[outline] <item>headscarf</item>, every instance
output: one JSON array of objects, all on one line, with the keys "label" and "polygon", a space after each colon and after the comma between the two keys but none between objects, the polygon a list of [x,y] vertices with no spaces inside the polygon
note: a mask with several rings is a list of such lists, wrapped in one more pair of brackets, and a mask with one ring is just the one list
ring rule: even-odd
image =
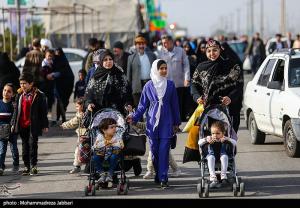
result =
[{"label": "headscarf", "polygon": [[166,62],[160,59],[158,59],[154,61],[152,65],[150,76],[153,83],[154,87],[156,90],[159,101],[158,100],[159,104],[158,109],[156,115],[155,114],[156,121],[154,125],[153,130],[155,129],[159,122],[161,111],[161,107],[163,104],[163,98],[166,92],[167,84],[167,78],[165,77],[160,76],[158,71],[159,67],[163,64],[166,64]]},{"label": "headscarf", "polygon": [[113,68],[112,69],[108,69],[104,68],[103,63],[105,57],[108,56],[110,56],[114,61],[114,56],[112,52],[110,50],[106,50],[101,53],[99,53],[99,65],[93,76],[94,76],[95,79],[106,80],[109,74],[112,73],[116,69],[115,64],[113,64]]},{"label": "headscarf", "polygon": [[[235,61],[231,59],[225,58],[224,53],[221,48],[220,56],[214,61],[210,60],[203,62],[198,65],[196,70],[193,75],[192,83],[196,85],[197,88],[202,90],[201,94],[204,94],[204,99],[207,104],[215,104],[220,102],[218,96],[227,96],[228,92],[229,91],[237,86],[238,84],[243,82],[242,74],[240,66]],[[219,47],[221,46],[219,42],[214,40],[212,40],[207,43],[206,48],[211,47]]]}]

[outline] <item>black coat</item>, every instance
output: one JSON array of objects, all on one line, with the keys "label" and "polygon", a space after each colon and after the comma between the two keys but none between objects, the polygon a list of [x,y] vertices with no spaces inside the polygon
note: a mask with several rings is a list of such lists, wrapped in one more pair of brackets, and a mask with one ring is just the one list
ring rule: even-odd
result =
[{"label": "black coat", "polygon": [[[34,89],[33,96],[33,100],[30,111],[31,126],[30,131],[31,131],[31,135],[36,137],[42,135],[42,131],[44,128],[48,128],[49,124],[48,125],[47,110],[47,99],[44,93],[37,89]],[[13,132],[18,134],[20,126],[19,121],[19,120],[21,112],[21,105],[23,94],[20,89],[19,92],[16,97],[16,104],[11,122],[11,124],[13,127]]]}]

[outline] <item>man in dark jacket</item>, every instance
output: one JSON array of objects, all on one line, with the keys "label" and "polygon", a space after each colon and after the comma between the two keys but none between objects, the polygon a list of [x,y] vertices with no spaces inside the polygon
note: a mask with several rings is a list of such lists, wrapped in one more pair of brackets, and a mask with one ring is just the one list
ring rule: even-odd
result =
[{"label": "man in dark jacket", "polygon": [[260,34],[256,32],[250,44],[248,50],[247,48],[246,54],[250,56],[251,64],[251,68],[253,75],[255,75],[258,69],[266,57],[265,47],[263,41],[260,37]]},{"label": "man in dark jacket", "polygon": [[128,58],[130,54],[128,52],[124,51],[124,44],[122,42],[118,41],[116,43],[115,41],[113,48],[113,52],[115,57],[114,58],[114,62],[123,69],[124,73],[127,74],[127,64]]},{"label": "man in dark jacket", "polygon": [[271,43],[268,49],[269,54],[272,54],[275,50],[280,49],[287,48],[286,42],[284,42],[281,40],[282,36],[281,34],[276,34],[276,41]]},{"label": "man in dark jacket", "polygon": [[25,167],[22,173],[24,175],[36,175],[38,172],[37,168],[38,154],[38,136],[42,136],[42,132],[48,132],[47,104],[46,96],[42,92],[33,86],[33,78],[32,74],[28,73],[23,73],[19,79],[21,88],[18,91],[16,98],[16,104],[13,117],[11,121],[12,127],[12,131],[15,133],[19,133],[22,140],[22,156],[24,163]]}]

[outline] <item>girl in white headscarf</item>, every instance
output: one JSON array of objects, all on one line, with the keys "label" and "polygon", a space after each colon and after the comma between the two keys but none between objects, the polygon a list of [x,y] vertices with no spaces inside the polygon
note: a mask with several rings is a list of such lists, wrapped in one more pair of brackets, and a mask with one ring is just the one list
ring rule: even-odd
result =
[{"label": "girl in white headscarf", "polygon": [[150,75],[151,80],[146,83],[143,89],[139,104],[135,112],[132,116],[128,117],[128,121],[136,123],[142,118],[143,114],[147,111],[146,133],[149,138],[150,147],[152,154],[152,160],[156,173],[155,182],[160,183],[162,188],[168,188],[168,178],[169,156],[171,138],[178,130],[181,123],[176,89],[173,81],[167,79],[167,65],[164,60],[158,59],[153,62]]}]

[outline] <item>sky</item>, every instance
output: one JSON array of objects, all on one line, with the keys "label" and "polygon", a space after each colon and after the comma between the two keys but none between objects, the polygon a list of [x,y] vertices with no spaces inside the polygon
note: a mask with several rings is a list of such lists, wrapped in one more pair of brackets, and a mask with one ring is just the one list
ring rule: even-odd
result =
[{"label": "sky", "polygon": [[[173,0],[160,0],[161,4],[161,8],[163,12],[167,13],[167,20],[169,24],[173,23],[177,23],[178,26],[187,27],[189,36],[211,35],[216,28],[221,28],[222,22],[223,20],[223,26],[228,21],[228,28],[232,28],[236,32],[239,25],[237,23],[239,18],[240,26],[240,33],[246,33],[247,23],[247,4],[250,0]],[[264,19],[265,35],[272,35],[280,31],[280,0],[263,0],[264,8]],[[299,11],[300,5],[300,0],[286,0],[286,9],[288,30],[294,33],[292,34],[300,33],[300,15]],[[259,31],[260,27],[260,6],[261,0],[254,0],[254,31]],[[238,16],[238,10],[240,11]]]}]

